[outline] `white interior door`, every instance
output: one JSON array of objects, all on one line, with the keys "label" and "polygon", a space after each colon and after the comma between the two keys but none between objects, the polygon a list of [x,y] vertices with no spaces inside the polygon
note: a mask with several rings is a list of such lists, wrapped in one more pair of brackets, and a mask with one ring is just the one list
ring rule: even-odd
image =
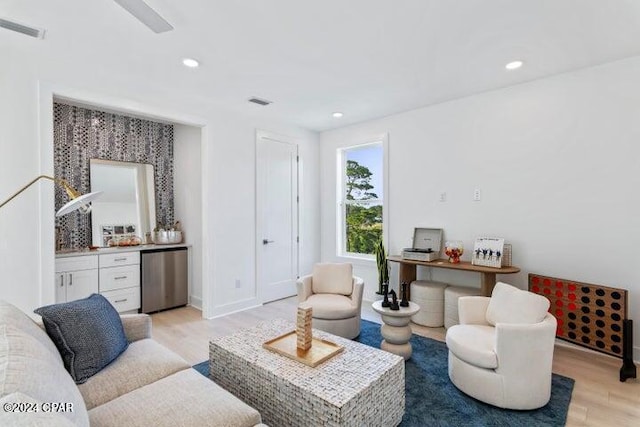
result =
[{"label": "white interior door", "polygon": [[257,249],[257,296],[263,303],[291,296],[296,294],[295,282],[298,276],[298,166],[297,145],[282,137],[259,130],[257,136]]}]

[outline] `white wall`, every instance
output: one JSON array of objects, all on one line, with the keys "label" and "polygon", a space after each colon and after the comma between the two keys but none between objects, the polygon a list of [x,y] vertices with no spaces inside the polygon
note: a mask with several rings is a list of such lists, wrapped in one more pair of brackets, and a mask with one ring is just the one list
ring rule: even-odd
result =
[{"label": "white wall", "polygon": [[320,152],[319,139],[316,134],[318,143],[313,144],[309,143],[300,144],[299,149],[299,217],[300,240],[299,245],[299,272],[300,276],[311,274],[314,264],[320,261],[321,226],[320,221],[321,216],[320,193]]},{"label": "white wall", "polygon": [[[164,119],[171,122],[203,126],[202,162],[203,248],[203,292],[209,296],[210,304],[203,307],[206,315],[211,316],[257,304],[255,287],[255,129],[260,128],[298,138],[305,163],[304,190],[308,196],[307,207],[314,211],[304,219],[302,232],[306,241],[302,256],[308,264],[319,258],[317,200],[318,187],[317,134],[283,124],[229,114],[207,105],[206,95],[197,99],[185,97],[176,92],[153,86],[142,76],[129,75],[124,66],[121,73],[101,69],[86,61],[61,58],[47,48],[46,42],[7,38],[0,41],[3,63],[0,71],[0,200],[41,173],[53,174],[51,93],[122,112]],[[0,211],[0,269],[4,278],[0,282],[0,297],[29,312],[40,305],[53,302],[54,241],[53,218],[54,211],[52,185],[47,181],[30,189]],[[240,276],[247,285],[236,291],[233,280]]]},{"label": "white wall", "polygon": [[175,124],[174,129],[174,197],[175,219],[181,222],[185,243],[191,244],[190,253],[189,302],[193,307],[202,308],[202,290],[202,159],[201,140],[202,136],[201,129],[197,127]]},{"label": "white wall", "polygon": [[[640,176],[639,169],[640,149],[640,57],[557,76],[404,113],[321,134],[322,260],[335,260],[336,149],[376,134],[389,132],[389,233],[388,247],[393,254],[410,245],[414,226],[444,227],[445,239],[463,240],[468,251],[462,258],[468,260],[475,237],[482,235],[505,237],[513,246],[513,263],[523,271],[516,275],[498,275],[499,279],[526,289],[528,272],[629,289],[630,318],[640,322],[640,270],[636,265],[640,235]],[[479,276],[469,273],[441,271],[433,271],[433,279],[479,286]],[[367,295],[371,296],[377,282],[374,266],[355,267],[367,280]],[[640,327],[635,326],[635,358],[640,360]],[[472,202],[473,188],[481,188],[482,201]],[[447,202],[438,202],[439,192],[447,192]],[[397,281],[397,267],[391,274]]]},{"label": "white wall", "polygon": [[[301,190],[300,221],[301,238],[300,253],[301,275],[310,272],[313,264],[319,260],[319,167],[317,135],[274,126],[247,126],[236,120],[228,120],[218,134],[218,153],[209,157],[208,173],[216,193],[205,195],[211,202],[207,215],[210,223],[218,225],[210,237],[215,244],[212,270],[217,273],[216,279],[226,285],[216,287],[214,298],[217,305],[215,315],[242,309],[257,304],[256,275],[256,231],[255,192],[256,180],[255,167],[256,145],[256,128],[291,137],[299,142],[299,155],[303,166],[300,173]],[[234,282],[239,279],[242,287],[234,288]]]}]

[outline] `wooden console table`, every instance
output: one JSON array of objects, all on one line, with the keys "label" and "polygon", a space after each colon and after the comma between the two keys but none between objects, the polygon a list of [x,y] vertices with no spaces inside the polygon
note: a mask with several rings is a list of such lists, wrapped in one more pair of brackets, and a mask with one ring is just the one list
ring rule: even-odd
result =
[{"label": "wooden console table", "polygon": [[[485,296],[490,296],[496,283],[496,274],[509,274],[518,273],[520,269],[514,266],[497,268],[473,265],[469,262],[464,261],[454,264],[445,259],[440,259],[429,262],[417,261],[405,259],[399,256],[390,256],[387,261],[397,262],[400,264],[399,277],[400,283],[405,283],[409,284],[417,278],[417,266],[450,269],[454,270],[476,272],[481,274],[481,293]],[[408,289],[410,300],[410,285]]]}]

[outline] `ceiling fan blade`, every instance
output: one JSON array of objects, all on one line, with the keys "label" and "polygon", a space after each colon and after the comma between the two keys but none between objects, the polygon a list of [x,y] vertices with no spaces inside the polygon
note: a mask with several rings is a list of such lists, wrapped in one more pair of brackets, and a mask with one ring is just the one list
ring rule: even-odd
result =
[{"label": "ceiling fan blade", "polygon": [[117,3],[149,28],[156,33],[161,33],[173,30],[173,26],[171,25],[154,10],[142,0],[113,0]]}]

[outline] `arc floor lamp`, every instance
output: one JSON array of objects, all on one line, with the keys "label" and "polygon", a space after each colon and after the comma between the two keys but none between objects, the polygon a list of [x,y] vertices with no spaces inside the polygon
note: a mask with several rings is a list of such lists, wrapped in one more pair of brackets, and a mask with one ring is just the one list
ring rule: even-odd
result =
[{"label": "arc floor lamp", "polygon": [[70,200],[56,212],[56,217],[59,217],[79,209],[84,213],[88,213],[90,211],[91,207],[90,203],[101,195],[101,191],[89,193],[82,195],[72,187],[69,184],[66,180],[45,175],[40,175],[31,181],[7,199],[0,204],[0,209],[35,183],[41,179],[46,179],[50,180],[64,188]]}]

